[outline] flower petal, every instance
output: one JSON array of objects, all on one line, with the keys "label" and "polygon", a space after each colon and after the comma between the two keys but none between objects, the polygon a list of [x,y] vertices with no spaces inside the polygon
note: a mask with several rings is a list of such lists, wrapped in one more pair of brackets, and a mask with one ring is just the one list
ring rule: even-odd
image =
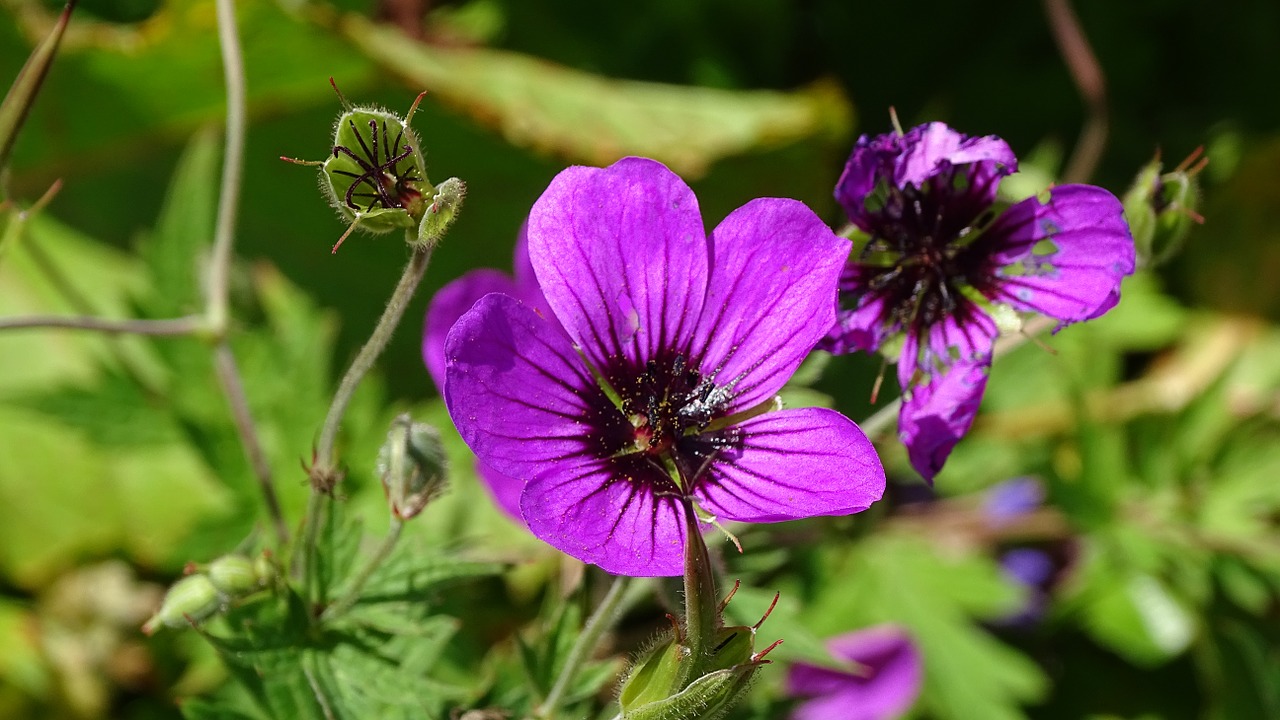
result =
[{"label": "flower petal", "polygon": [[941,469],[951,451],[971,425],[977,413],[986,384],[990,361],[990,356],[974,362],[955,362],[941,376],[928,376],[927,383],[909,387],[899,415],[899,437],[906,447],[913,467],[930,483]]},{"label": "flower petal", "polygon": [[903,140],[903,152],[898,162],[893,183],[899,186],[907,184],[920,186],[940,172],[959,165],[980,164],[984,169],[982,180],[984,185],[990,184],[988,203],[995,199],[995,185],[985,181],[1014,173],[1017,166],[1016,156],[1005,141],[996,136],[968,137],[939,122],[933,122],[910,129]]},{"label": "flower petal", "polygon": [[1133,239],[1123,215],[1123,207],[1116,197],[1104,189],[1087,185],[1063,185],[1051,189],[1049,201],[1045,204],[1033,196],[1007,209],[980,238],[979,242],[992,243],[995,260],[1006,267],[1001,270],[1003,299],[1022,310],[1037,311],[1061,320],[1066,324],[1100,316],[1118,302],[1121,279],[1135,270],[1135,253]]},{"label": "flower petal", "polygon": [[485,487],[500,509],[523,526],[525,523],[520,510],[520,498],[525,485],[524,481],[498,471],[484,462],[477,460],[476,465],[476,470]]},{"label": "flower petal", "polygon": [[683,574],[684,524],[678,500],[673,495],[655,496],[648,484],[617,477],[614,466],[606,459],[596,459],[583,456],[546,469],[527,484],[521,498],[521,510],[532,532],[547,543],[584,562],[594,564],[611,573],[636,577],[677,576]]},{"label": "flower petal", "polygon": [[912,639],[900,627],[883,625],[839,636],[828,642],[828,647],[836,657],[857,664],[854,670],[845,672],[802,663],[793,664],[787,679],[788,694],[803,696],[816,696],[814,700],[802,704],[792,716],[792,720],[885,720],[898,717],[913,705],[921,689],[923,678],[923,660]]},{"label": "flower petal", "polygon": [[883,295],[870,291],[868,282],[873,273],[867,272],[859,263],[849,262],[842,273],[840,281],[840,291],[844,298],[856,298],[851,309],[841,309],[837,311],[837,319],[825,338],[819,343],[818,348],[837,354],[844,354],[861,351],[870,352],[879,349],[892,329],[885,321],[887,298]]},{"label": "flower petal", "polygon": [[520,479],[528,479],[547,467],[590,451],[583,424],[592,412],[584,398],[599,390],[568,341],[550,321],[539,316],[525,304],[504,294],[489,294],[480,300],[455,323],[447,338],[446,405],[459,432],[480,460],[499,472]]},{"label": "flower petal", "polygon": [[865,509],[882,496],[885,486],[885,473],[871,442],[853,422],[837,412],[823,408],[803,408],[767,413],[736,426],[742,440],[738,446],[722,450],[694,486],[694,494],[702,508],[722,519],[751,522],[773,522],[814,516],[851,514]]},{"label": "flower petal", "polygon": [[443,394],[446,380],[445,361],[445,345],[448,334],[454,323],[481,298],[491,293],[501,293],[517,296],[517,287],[512,278],[497,270],[485,268],[471,271],[452,281],[439,290],[432,298],[427,308],[422,346],[422,356],[428,371],[438,390]]},{"label": "flower petal", "polygon": [[598,367],[610,366],[620,358],[638,366],[666,351],[684,351],[702,308],[708,273],[708,247],[696,197],[686,184],[662,164],[642,158],[625,158],[607,168],[570,167],[559,174],[533,207],[528,222],[529,256],[552,311],[588,359]]},{"label": "flower petal", "polygon": [[838,277],[851,248],[851,242],[835,235],[803,202],[781,199],[757,199],[732,212],[713,232],[711,244],[714,261],[706,297],[706,305],[694,336],[704,345],[694,348],[694,357],[701,357],[702,371],[713,376],[717,385],[731,389],[733,409],[747,409],[775,395],[835,321]]}]

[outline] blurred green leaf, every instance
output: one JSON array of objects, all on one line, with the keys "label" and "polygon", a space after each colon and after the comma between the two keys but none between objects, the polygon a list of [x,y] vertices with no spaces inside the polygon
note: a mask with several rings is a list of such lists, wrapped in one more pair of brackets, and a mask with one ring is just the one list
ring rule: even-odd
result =
[{"label": "blurred green leaf", "polygon": [[975,620],[993,619],[1015,611],[1020,601],[1020,591],[1004,578],[992,560],[980,556],[944,552],[919,538],[883,533],[860,542],[846,560],[823,571],[844,580],[825,586],[812,603],[807,614],[815,630],[829,636],[887,621],[903,625],[921,648],[925,663],[925,686],[919,706],[935,717],[962,720],[1013,720],[1024,717],[1019,705],[1040,698],[1046,690],[1046,678],[1033,662],[975,625]]},{"label": "blurred green leaf", "polygon": [[340,21],[340,29],[364,54],[429,89],[435,97],[500,132],[509,142],[560,156],[570,161],[604,166],[627,154],[661,160],[678,173],[697,177],[718,159],[741,153],[783,145],[816,135],[841,144],[852,126],[852,108],[836,84],[822,81],[798,92],[733,91],[612,79],[560,66],[545,60],[506,51],[421,44],[392,27],[349,14]]}]

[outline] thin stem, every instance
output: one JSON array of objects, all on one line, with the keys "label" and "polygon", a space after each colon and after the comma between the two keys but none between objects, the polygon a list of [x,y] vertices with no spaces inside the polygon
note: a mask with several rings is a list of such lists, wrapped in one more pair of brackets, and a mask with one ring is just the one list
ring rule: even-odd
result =
[{"label": "thin stem", "polygon": [[316,465],[322,470],[332,470],[335,443],[342,419],[349,403],[360,383],[386,347],[424,275],[432,254],[432,248],[416,248],[388,302],[387,306],[368,340],[359,352],[344,376],[334,396],[320,432],[316,450]]},{"label": "thin stem", "polygon": [[706,544],[698,525],[698,519],[691,500],[686,497],[683,504],[685,519],[685,565],[684,569],[685,633],[684,645],[689,651],[688,662],[681,664],[681,676],[678,684],[681,690],[702,674],[704,661],[711,655],[716,631],[719,623],[719,601],[716,596],[715,581]]},{"label": "thin stem", "polygon": [[1085,102],[1088,114],[1079,139],[1063,173],[1064,182],[1085,182],[1091,177],[1101,157],[1108,135],[1107,101],[1105,77],[1100,65],[1068,0],[1044,0],[1045,11],[1051,31],[1078,91]]},{"label": "thin stem", "polygon": [[234,0],[217,0],[216,10],[227,100],[226,133],[219,201],[208,279],[208,300],[207,313],[212,330],[218,338],[225,334],[228,320],[229,278],[243,164],[245,128],[245,84],[243,63],[236,24]]},{"label": "thin stem", "polygon": [[258,437],[235,359],[230,347],[222,340],[215,348],[215,373],[230,406],[234,423],[246,456],[257,478],[279,546],[283,547],[288,539],[289,533],[274,485],[272,471]]},{"label": "thin stem", "polygon": [[321,621],[331,620],[341,615],[357,602],[364,586],[372,575],[388,558],[398,542],[404,526],[404,522],[398,518],[392,517],[389,533],[361,571],[355,578],[346,593],[321,614]]},{"label": "thin stem", "polygon": [[152,320],[132,319],[111,319],[88,316],[68,316],[35,315],[15,318],[0,318],[0,330],[37,329],[64,329],[87,330],[115,334],[131,334],[155,336],[174,336],[195,334],[205,329],[205,318],[200,316],[187,316],[171,319]]},{"label": "thin stem", "polygon": [[322,511],[339,476],[334,465],[334,450],[337,434],[347,407],[360,382],[371,369],[391,338],[428,267],[432,253],[432,247],[416,247],[405,269],[369,339],[361,349],[343,377],[333,398],[320,432],[312,465],[309,470],[312,487],[304,521],[306,537],[304,545],[300,549],[303,566],[304,586],[311,590],[313,599],[319,595],[310,586],[315,580],[315,552]]},{"label": "thin stem", "polygon": [[588,659],[597,647],[600,637],[615,621],[621,610],[626,604],[624,599],[633,579],[625,576],[615,576],[613,582],[602,601],[587,621],[571,649],[557,678],[546,698],[535,712],[534,717],[540,720],[549,720],[558,716],[559,705],[584,662]]}]

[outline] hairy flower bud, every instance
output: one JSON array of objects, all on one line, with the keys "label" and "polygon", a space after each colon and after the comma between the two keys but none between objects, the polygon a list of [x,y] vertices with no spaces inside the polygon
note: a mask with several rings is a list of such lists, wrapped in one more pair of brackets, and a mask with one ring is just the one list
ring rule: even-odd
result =
[{"label": "hairy flower bud", "polygon": [[1132,231],[1139,259],[1143,266],[1154,266],[1166,261],[1181,248],[1193,224],[1203,223],[1203,218],[1197,213],[1200,197],[1198,173],[1207,165],[1208,158],[1201,157],[1202,149],[1197,149],[1173,170],[1162,174],[1163,167],[1159,154],[1149,163],[1141,169],[1131,188],[1124,197],[1125,216]]},{"label": "hairy flower bud", "polygon": [[160,609],[142,627],[143,632],[149,635],[161,626],[176,628],[206,619],[221,609],[223,604],[222,596],[209,577],[203,574],[194,574],[182,578],[172,586],[166,594]]},{"label": "hairy flower bud", "polygon": [[233,598],[243,596],[260,588],[260,582],[254,566],[254,561],[242,555],[231,554],[220,557],[209,564],[207,575],[210,581],[222,595]]},{"label": "hairy flower bud", "polygon": [[379,452],[376,466],[395,517],[406,520],[418,515],[432,499],[445,488],[447,473],[447,460],[439,432],[430,425],[413,422],[409,415],[403,413],[393,421],[386,440]]}]

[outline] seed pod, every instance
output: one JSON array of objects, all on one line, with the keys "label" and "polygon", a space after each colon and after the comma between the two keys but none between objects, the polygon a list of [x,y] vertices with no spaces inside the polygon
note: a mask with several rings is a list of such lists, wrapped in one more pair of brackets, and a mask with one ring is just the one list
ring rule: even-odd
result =
[{"label": "seed pod", "polygon": [[345,109],[336,121],[330,156],[322,161],[302,161],[284,157],[286,161],[320,168],[320,186],[329,203],[349,225],[332,249],[334,253],[356,228],[376,235],[399,229],[418,231],[409,237],[412,245],[436,243],[454,217],[463,197],[464,187],[455,177],[437,189],[430,183],[420,142],[410,123],[425,92],[417,97],[404,117],[374,106],[352,106],[333,85]]},{"label": "seed pod", "polygon": [[172,586],[166,594],[159,611],[148,620],[142,627],[143,632],[150,635],[162,625],[174,628],[186,626],[191,622],[200,622],[222,609],[223,601],[218,590],[208,576],[201,574],[194,574],[182,578]]}]

